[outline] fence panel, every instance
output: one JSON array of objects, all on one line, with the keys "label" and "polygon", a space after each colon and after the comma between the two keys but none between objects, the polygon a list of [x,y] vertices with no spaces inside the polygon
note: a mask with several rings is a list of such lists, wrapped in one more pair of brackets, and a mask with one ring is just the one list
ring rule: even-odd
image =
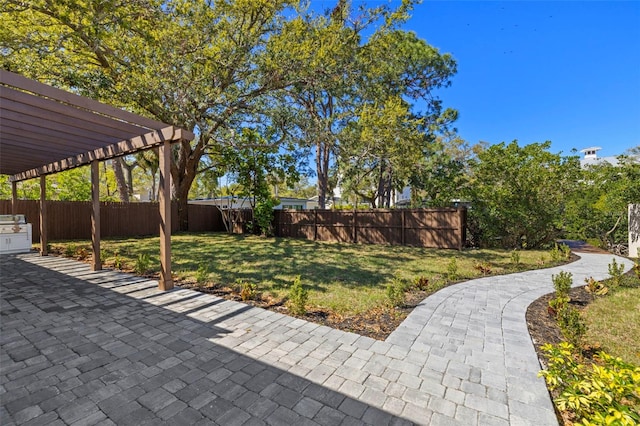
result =
[{"label": "fence panel", "polygon": [[[101,202],[100,211],[101,227],[101,237],[123,237],[153,235],[158,235],[160,220],[158,203],[133,203]],[[49,240],[80,239],[91,239],[91,202],[61,201],[47,201],[47,222],[49,233]],[[189,205],[189,231],[195,232],[206,231],[224,231],[221,215],[216,206]],[[32,242],[39,242],[40,238],[39,200],[17,200],[17,212],[26,215],[27,220],[33,227]],[[0,214],[11,214],[11,200],[0,200]],[[172,217],[177,218],[177,203],[172,203]],[[176,232],[178,228],[178,220],[172,220],[172,232]]]},{"label": "fence panel", "polygon": [[347,242],[374,244],[407,245],[434,248],[443,248],[462,249],[466,238],[466,209],[443,208],[437,209],[349,210],[309,210],[305,211],[289,210],[276,210],[274,216],[274,228],[276,236],[302,238],[324,241]]}]

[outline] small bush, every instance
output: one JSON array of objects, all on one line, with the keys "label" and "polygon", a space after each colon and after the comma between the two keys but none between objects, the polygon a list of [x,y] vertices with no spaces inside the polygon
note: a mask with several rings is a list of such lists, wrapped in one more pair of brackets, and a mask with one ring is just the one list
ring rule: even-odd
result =
[{"label": "small bush", "polygon": [[289,290],[288,301],[288,308],[291,313],[295,315],[304,315],[306,312],[306,305],[308,298],[308,290],[304,288],[301,282],[301,277],[297,276],[294,280],[293,284]]},{"label": "small bush", "polygon": [[557,317],[560,311],[564,309],[570,301],[569,297],[562,296],[558,296],[558,297],[551,299],[548,304],[550,309],[549,313],[550,313]]},{"label": "small bush", "polygon": [[415,278],[414,283],[414,287],[419,290],[426,291],[429,285],[429,280],[430,279],[425,276],[420,276]]},{"label": "small bush", "polygon": [[596,425],[633,425],[640,424],[640,415],[637,409],[640,405],[640,367],[623,362],[620,358],[615,358],[604,352],[598,352],[593,364],[584,364],[579,354],[570,343],[564,342],[557,345],[546,344],[542,348],[548,360],[548,368],[539,373],[545,380],[550,389],[558,391],[559,396],[554,399],[554,403],[560,412],[571,413],[573,424]]},{"label": "small bush", "polygon": [[120,260],[119,254],[117,250],[114,254],[114,267],[117,269],[123,269],[124,263],[121,259]]},{"label": "small bush", "polygon": [[242,301],[246,301],[255,299],[256,297],[256,287],[254,284],[247,282],[243,282],[242,281],[241,286],[240,294]]},{"label": "small bush", "polygon": [[76,244],[69,244],[65,246],[64,256],[70,258],[75,256],[76,251],[77,247]]},{"label": "small bush", "polygon": [[572,274],[564,271],[562,271],[556,275],[552,275],[552,279],[556,293],[556,297],[564,297],[569,298],[569,293],[571,286],[573,282]]},{"label": "small bush", "polygon": [[571,251],[568,245],[562,244],[558,244],[556,243],[550,251],[551,260],[554,262],[559,262],[565,260],[569,260],[571,255]]},{"label": "small bush", "polygon": [[144,254],[140,254],[136,260],[135,263],[134,269],[136,273],[140,274],[144,274],[148,271],[150,266],[150,262],[149,255],[145,253]]},{"label": "small bush", "polygon": [[607,294],[609,289],[604,283],[605,282],[595,280],[593,277],[588,277],[590,278],[585,279],[586,284],[585,289],[588,293],[592,294],[595,296],[603,296]]},{"label": "small bush", "polygon": [[519,265],[521,260],[520,256],[520,252],[517,250],[513,250],[511,253],[511,262],[514,266],[518,266]]},{"label": "small bush", "polygon": [[492,271],[492,270],[491,266],[489,262],[478,262],[474,265],[474,269],[478,270],[483,276],[491,275]]},{"label": "small bush", "polygon": [[640,280],[640,256],[639,258],[635,260],[634,264],[634,268],[633,268],[637,279]]},{"label": "small bush", "polygon": [[587,330],[586,324],[579,311],[573,307],[565,304],[565,306],[558,310],[557,321],[563,336],[567,341],[576,347],[582,347],[582,342]]},{"label": "small bush", "polygon": [[457,259],[453,256],[448,263],[447,266],[447,276],[448,280],[453,281],[457,280],[457,274],[458,270]]},{"label": "small bush", "polygon": [[622,284],[624,272],[624,265],[622,264],[618,265],[614,257],[611,262],[608,266],[608,272],[611,277],[610,282],[613,287],[618,287]]},{"label": "small bush", "polygon": [[195,277],[197,282],[200,283],[205,283],[207,280],[210,272],[209,269],[208,265],[201,265],[196,272],[196,276]]},{"label": "small bush", "polygon": [[386,294],[389,300],[389,304],[393,307],[402,307],[405,302],[405,297],[406,283],[401,280],[396,278],[391,283],[387,285],[386,290]]}]

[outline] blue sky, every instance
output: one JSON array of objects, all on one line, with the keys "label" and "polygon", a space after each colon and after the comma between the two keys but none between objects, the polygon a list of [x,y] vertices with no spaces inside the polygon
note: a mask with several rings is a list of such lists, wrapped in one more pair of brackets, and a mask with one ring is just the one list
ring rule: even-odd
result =
[{"label": "blue sky", "polygon": [[[413,31],[442,52],[451,53],[458,63],[458,74],[453,78],[451,87],[437,92],[445,105],[459,110],[460,117],[456,125],[461,136],[470,142],[486,141],[492,144],[517,139],[521,145],[552,140],[552,151],[569,154],[572,148],[581,149],[592,146],[602,146],[601,155],[617,155],[632,147],[640,145],[640,1],[506,1],[500,2],[478,1],[425,1],[417,5],[410,20],[403,28]],[[328,7],[336,2],[327,0],[312,0],[312,7]],[[365,1],[371,5],[388,1]],[[391,4],[399,4],[399,0],[392,0]]]},{"label": "blue sky", "polygon": [[443,52],[450,52],[458,62],[458,74],[453,78],[452,86],[438,93],[446,105],[458,109],[460,114],[457,127],[461,136],[471,142],[486,141],[492,144],[517,139],[522,144],[552,140],[552,152],[570,153],[571,148],[581,149],[591,146],[601,146],[601,155],[616,155],[640,144],[640,1],[593,2],[589,1],[517,1],[497,2],[475,1],[426,1],[416,7],[412,18],[404,27],[413,31]]}]

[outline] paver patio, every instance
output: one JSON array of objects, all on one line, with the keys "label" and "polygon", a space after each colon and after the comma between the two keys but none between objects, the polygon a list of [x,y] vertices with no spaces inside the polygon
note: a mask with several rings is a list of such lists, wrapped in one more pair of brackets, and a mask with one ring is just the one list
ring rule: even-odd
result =
[{"label": "paver patio", "polygon": [[[489,277],[448,287],[426,299],[388,339],[383,342],[190,290],[158,291],[157,282],[114,271],[91,272],[88,265],[66,259],[28,255],[0,256],[1,303],[0,366],[0,423],[37,425],[142,424],[300,425],[401,424],[536,424],[558,424],[543,381],[536,376],[539,366],[525,323],[526,306],[538,297],[553,290],[550,276],[562,270],[573,272],[575,285],[581,285],[585,277],[605,278],[612,255],[584,254],[581,260],[562,267],[497,277]],[[630,268],[630,261],[616,258]]]}]

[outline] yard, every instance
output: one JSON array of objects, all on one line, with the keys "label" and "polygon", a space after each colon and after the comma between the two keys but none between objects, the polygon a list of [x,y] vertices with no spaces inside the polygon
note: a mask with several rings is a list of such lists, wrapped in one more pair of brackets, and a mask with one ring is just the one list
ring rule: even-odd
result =
[{"label": "yard", "polygon": [[[414,306],[428,295],[451,283],[490,274],[501,274],[553,265],[549,251],[466,250],[461,252],[453,250],[441,250],[399,246],[361,245],[317,242],[307,240],[235,235],[220,233],[189,233],[172,236],[172,265],[178,285],[214,293],[228,298],[241,299],[243,294],[250,303],[287,313],[286,302],[291,285],[298,275],[309,294],[306,319],[382,339],[395,328]],[[159,268],[158,237],[102,240],[102,256],[105,266],[157,275]],[[90,242],[86,241],[52,242],[51,251],[73,257],[88,258],[90,251]],[[386,286],[399,283],[405,286],[405,303],[397,307],[391,306]],[[412,285],[421,277],[421,286]]]}]

